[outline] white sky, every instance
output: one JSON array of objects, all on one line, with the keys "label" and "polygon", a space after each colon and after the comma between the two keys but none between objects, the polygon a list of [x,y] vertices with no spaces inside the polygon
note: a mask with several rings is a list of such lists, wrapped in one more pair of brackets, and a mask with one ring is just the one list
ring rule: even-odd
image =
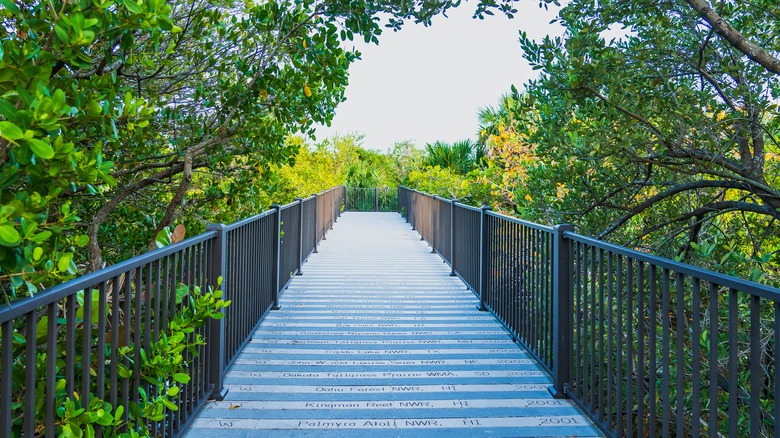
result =
[{"label": "white sky", "polygon": [[365,135],[363,146],[375,150],[389,150],[396,141],[411,140],[418,148],[437,140],[449,142],[475,137],[477,130],[477,113],[480,107],[497,104],[501,95],[509,91],[512,84],[522,91],[522,85],[536,75],[522,57],[518,33],[521,28],[537,41],[548,34],[561,35],[560,26],[548,24],[555,16],[555,12],[541,9],[532,0],[514,3],[519,11],[511,20],[497,13],[482,20],[471,18],[476,2],[464,2],[448,14],[448,18],[436,16],[431,27],[407,23],[400,32],[385,30],[379,38],[379,45],[357,42],[353,44],[362,54],[362,58],[350,66],[346,100],[337,108],[331,127],[319,126],[316,133],[318,142],[335,134],[355,132]]}]

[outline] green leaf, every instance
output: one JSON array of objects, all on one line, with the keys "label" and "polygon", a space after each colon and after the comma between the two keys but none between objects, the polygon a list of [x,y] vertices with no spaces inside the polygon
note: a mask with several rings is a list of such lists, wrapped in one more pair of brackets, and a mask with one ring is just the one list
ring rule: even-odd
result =
[{"label": "green leaf", "polygon": [[133,402],[130,402],[129,407],[129,412],[132,417],[138,417],[141,415],[141,411],[137,403]]},{"label": "green leaf", "polygon": [[0,4],[1,4],[7,9],[13,13],[16,14],[20,14],[20,11],[13,0],[0,0]]},{"label": "green leaf", "polygon": [[0,115],[4,116],[7,119],[14,120],[16,115],[18,111],[15,106],[11,104],[11,103],[4,99],[0,98]]},{"label": "green leaf", "polygon": [[13,123],[6,121],[2,121],[0,124],[0,135],[5,138],[12,140],[17,140],[23,138],[24,133],[18,126]]},{"label": "green leaf", "polygon": [[184,373],[176,373],[172,376],[174,380],[180,383],[185,384],[189,383],[190,379],[190,376]]},{"label": "green leaf", "polygon": [[69,36],[65,29],[62,28],[58,22],[54,26],[55,32],[58,38],[63,42],[67,44],[70,42]]},{"label": "green leaf", "polygon": [[51,231],[46,230],[46,231],[41,232],[36,234],[31,237],[28,239],[34,242],[42,242],[48,239],[52,235]]},{"label": "green leaf", "polygon": [[12,247],[17,245],[20,240],[20,236],[16,229],[13,226],[5,224],[6,225],[0,225],[0,245]]},{"label": "green leaf", "polygon": [[128,11],[129,11],[134,14],[140,14],[142,11],[141,7],[133,0],[124,0],[124,4]]},{"label": "green leaf", "polygon": [[68,269],[73,256],[71,253],[65,253],[58,261],[58,269],[61,271],[67,271],[67,268]]},{"label": "green leaf", "polygon": [[27,141],[27,143],[35,154],[36,155],[44,159],[50,159],[54,157],[54,151],[52,147],[47,143],[41,140],[37,139],[31,139]]}]

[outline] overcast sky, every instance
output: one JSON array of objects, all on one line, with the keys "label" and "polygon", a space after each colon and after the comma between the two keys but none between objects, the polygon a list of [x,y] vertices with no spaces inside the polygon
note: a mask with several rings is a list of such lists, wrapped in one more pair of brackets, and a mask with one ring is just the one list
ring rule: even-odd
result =
[{"label": "overcast sky", "polygon": [[496,104],[501,95],[509,91],[512,83],[518,88],[535,75],[522,57],[518,36],[520,28],[536,39],[561,34],[560,27],[548,24],[555,16],[554,12],[538,8],[536,1],[515,2],[519,12],[512,20],[497,14],[484,20],[472,19],[475,2],[464,2],[446,17],[436,16],[431,27],[408,24],[399,32],[385,30],[379,38],[379,45],[354,43],[363,57],[350,66],[346,100],[338,107],[330,128],[322,126],[317,129],[317,141],[338,133],[358,132],[365,136],[363,147],[387,151],[396,141],[411,140],[418,148],[437,140],[449,142],[475,137],[477,126],[476,114],[480,107]]}]

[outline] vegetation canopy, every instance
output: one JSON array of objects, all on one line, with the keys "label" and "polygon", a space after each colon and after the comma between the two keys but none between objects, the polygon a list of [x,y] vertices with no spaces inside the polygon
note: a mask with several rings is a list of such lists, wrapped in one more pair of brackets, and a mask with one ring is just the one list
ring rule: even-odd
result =
[{"label": "vegetation canopy", "polygon": [[258,210],[264,194],[260,181],[270,176],[273,165],[287,163],[300,144],[283,141],[291,133],[313,134],[314,123],[328,124],[348,82],[347,68],[359,54],[342,49],[341,41],[357,38],[375,42],[382,29],[378,14],[389,17],[386,26],[398,30],[407,19],[429,24],[431,17],[455,5],[452,1],[274,1],[194,0],[172,1],[109,0],[49,1],[2,0],[0,35],[0,257],[0,280],[8,300],[77,275],[154,248],[154,238],[163,228],[182,221],[193,231],[202,230],[204,223],[231,220]]}]

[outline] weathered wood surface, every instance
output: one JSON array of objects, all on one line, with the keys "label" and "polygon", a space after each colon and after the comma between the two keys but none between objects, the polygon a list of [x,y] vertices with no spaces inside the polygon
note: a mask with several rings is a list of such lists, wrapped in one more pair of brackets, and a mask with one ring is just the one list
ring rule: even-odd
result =
[{"label": "weathered wood surface", "polygon": [[602,436],[571,402],[552,399],[546,388],[551,379],[522,348],[518,347],[489,314],[477,310],[478,301],[459,279],[449,276],[449,268],[396,213],[345,213],[302,269],[303,275],[295,278],[280,299],[281,309],[270,314],[225,377],[229,393],[223,402],[209,402],[184,437],[280,437],[303,436],[330,437],[501,437]]}]

